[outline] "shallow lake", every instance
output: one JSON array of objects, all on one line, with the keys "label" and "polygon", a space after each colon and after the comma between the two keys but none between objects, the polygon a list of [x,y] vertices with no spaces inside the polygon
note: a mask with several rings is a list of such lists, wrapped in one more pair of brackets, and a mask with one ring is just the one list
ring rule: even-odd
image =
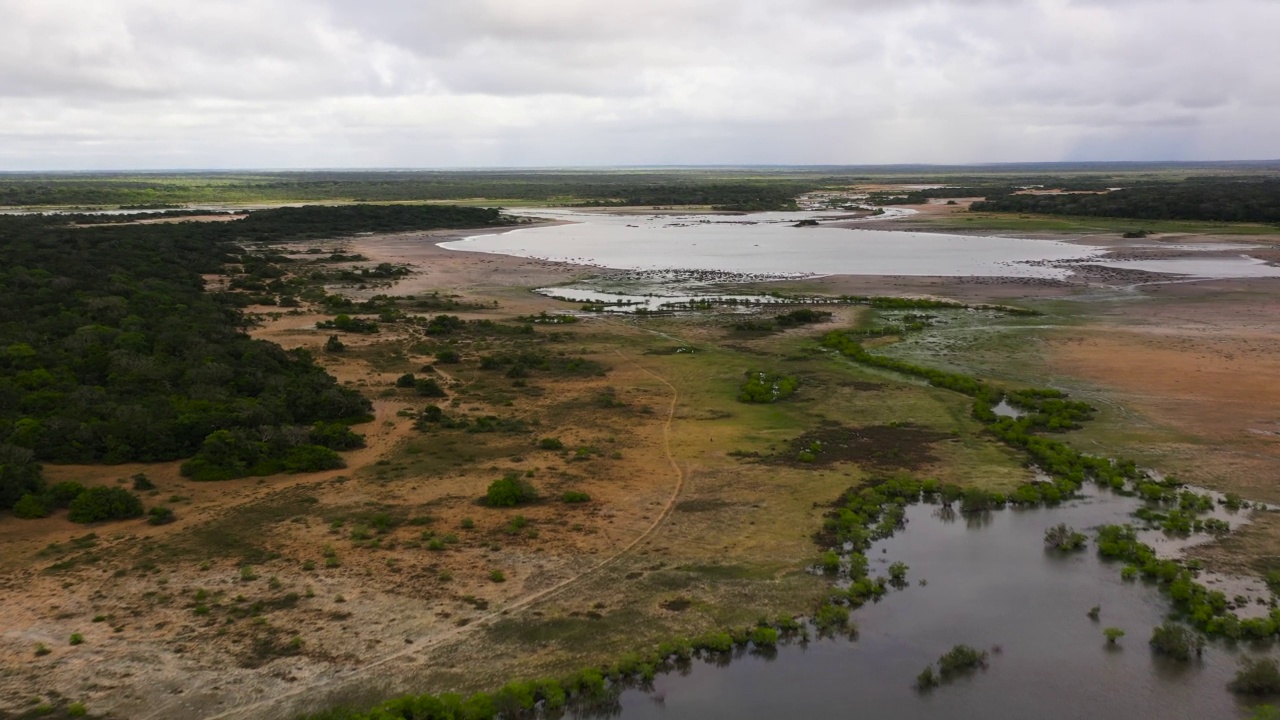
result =
[{"label": "shallow lake", "polygon": [[552,210],[536,212],[536,216],[572,222],[562,225],[524,228],[499,234],[481,235],[443,244],[445,248],[520,256],[631,270],[683,269],[771,275],[812,276],[828,274],[1065,277],[1067,270],[1023,263],[1033,261],[1080,259],[1097,254],[1097,249],[1053,241],[1000,237],[950,235],[874,229],[875,221],[867,222],[865,228],[793,227],[801,219],[829,219],[847,215],[840,213],[802,212],[735,215],[668,215],[634,216]]},{"label": "shallow lake", "polygon": [[[1266,653],[1271,647],[1210,641],[1202,659],[1182,664],[1153,655],[1146,644],[1153,627],[1161,623],[1171,606],[1153,585],[1120,579],[1120,565],[1101,562],[1093,547],[1069,555],[1043,548],[1044,530],[1062,521],[1082,531],[1102,524],[1131,522],[1138,501],[1106,493],[1051,509],[997,511],[976,519],[940,519],[938,506],[918,505],[909,509],[907,528],[869,550],[873,574],[885,575],[888,562],[907,562],[909,586],[852,613],[860,632],[856,640],[824,640],[781,647],[772,659],[746,653],[723,667],[696,660],[688,673],[658,676],[652,691],[626,690],[620,698],[620,716],[626,719],[832,717],[915,719],[947,718],[979,720],[1037,718],[1054,719],[1239,718],[1248,708],[1226,690],[1241,653]],[[914,678],[925,666],[958,643],[1001,651],[990,654],[989,668],[922,694],[914,689]],[[1128,632],[1115,647],[1108,647],[1101,630],[1115,626]],[[1086,616],[1094,605],[1102,607],[1098,622]],[[1257,582],[1254,595],[1266,595]]]},{"label": "shallow lake", "polygon": [[1097,264],[1115,268],[1213,278],[1238,277],[1280,277],[1280,267],[1273,266],[1259,259],[1242,255],[1235,257],[1176,258],[1120,261],[1104,261]]}]

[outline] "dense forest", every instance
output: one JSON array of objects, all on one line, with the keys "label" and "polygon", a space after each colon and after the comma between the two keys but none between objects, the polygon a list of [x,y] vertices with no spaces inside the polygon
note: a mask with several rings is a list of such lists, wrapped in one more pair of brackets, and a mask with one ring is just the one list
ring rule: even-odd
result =
[{"label": "dense forest", "polygon": [[1185,220],[1239,222],[1280,222],[1280,180],[1268,178],[1242,179],[1212,178],[1196,178],[1177,183],[1146,184],[1097,194],[1004,194],[988,196],[986,201],[972,204],[972,211],[1033,213],[1156,220]]},{"label": "dense forest", "polygon": [[286,351],[272,343],[251,339],[243,330],[245,323],[231,294],[206,293],[201,275],[221,272],[226,264],[253,260],[240,243],[381,230],[500,224],[508,221],[492,210],[428,206],[354,206],[337,208],[291,208],[261,211],[236,222],[76,226],[80,216],[0,216],[0,388],[0,507],[11,507],[26,493],[44,490],[37,461],[90,462],[162,461],[197,456],[194,473],[209,478],[334,466],[333,451],[359,445],[344,424],[367,417],[370,402],[354,391],[341,387],[303,351]]}]

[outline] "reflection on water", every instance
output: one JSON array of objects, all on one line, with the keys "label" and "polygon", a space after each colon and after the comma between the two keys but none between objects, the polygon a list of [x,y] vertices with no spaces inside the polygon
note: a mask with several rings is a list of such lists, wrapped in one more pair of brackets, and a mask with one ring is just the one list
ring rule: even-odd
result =
[{"label": "reflection on water", "polygon": [[[1066,554],[1044,549],[1044,529],[1062,522],[1083,531],[1105,524],[1129,522],[1140,501],[1105,493],[1049,509],[1010,509],[968,517],[930,505],[909,507],[907,529],[871,547],[872,574],[887,574],[888,564],[899,560],[909,565],[908,586],[853,613],[859,632],[856,641],[829,639],[779,648],[775,658],[744,654],[722,668],[698,660],[685,671],[656,677],[651,690],[628,689],[619,696],[617,712],[625,719],[843,717],[980,720],[1033,718],[1050,720],[1238,717],[1244,710],[1225,688],[1240,654],[1268,652],[1272,646],[1211,641],[1203,659],[1182,665],[1152,655],[1146,644],[1152,628],[1162,622],[1170,606],[1154,585],[1120,579],[1120,565],[1101,562],[1093,550]],[[911,685],[921,669],[959,642],[993,650],[988,669],[921,695]],[[1127,631],[1116,647],[1108,647],[1101,630],[1114,626]],[[1086,616],[1094,605],[1102,609],[1097,622]]]},{"label": "reflection on water", "polygon": [[1269,264],[1262,260],[1243,255],[1235,257],[1178,258],[1141,260],[1111,261],[1102,261],[1095,264],[1114,268],[1215,278],[1258,277],[1280,277],[1280,268]]}]

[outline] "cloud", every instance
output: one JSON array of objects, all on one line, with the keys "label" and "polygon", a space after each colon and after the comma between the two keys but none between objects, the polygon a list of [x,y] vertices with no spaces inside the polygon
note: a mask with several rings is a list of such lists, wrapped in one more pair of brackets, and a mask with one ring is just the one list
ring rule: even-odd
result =
[{"label": "cloud", "polygon": [[135,167],[267,167],[540,165],[963,162],[1076,159],[1218,159],[1280,157],[1280,81],[1273,29],[1280,26],[1280,2],[1255,0],[665,0],[620,4],[563,0],[0,0],[0,170]]}]

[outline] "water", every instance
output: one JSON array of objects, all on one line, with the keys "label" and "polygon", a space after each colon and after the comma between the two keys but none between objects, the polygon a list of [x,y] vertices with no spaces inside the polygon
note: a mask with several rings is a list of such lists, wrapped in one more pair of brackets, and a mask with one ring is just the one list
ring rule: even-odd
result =
[{"label": "water", "polygon": [[[998,511],[976,519],[940,520],[937,506],[920,505],[909,508],[907,529],[871,548],[872,574],[886,574],[888,562],[907,562],[910,586],[852,613],[860,632],[856,641],[830,640],[780,648],[773,659],[747,654],[722,668],[696,661],[687,675],[669,674],[655,679],[653,695],[633,689],[621,694],[621,716],[627,720],[701,718],[860,717],[864,718],[986,720],[1034,718],[1041,720],[1116,720],[1239,717],[1247,708],[1225,689],[1242,652],[1265,653],[1271,648],[1210,642],[1203,658],[1183,665],[1152,654],[1146,644],[1152,628],[1162,622],[1170,605],[1154,586],[1120,580],[1120,565],[1100,562],[1093,548],[1068,555],[1043,549],[1043,530],[1062,521],[1082,531],[1101,524],[1130,522],[1138,501],[1107,493],[1052,509]],[[989,668],[921,695],[912,686],[917,673],[959,642],[983,649],[1002,648],[990,657]],[[1115,626],[1128,632],[1116,647],[1107,647],[1102,628]],[[1086,617],[1094,605],[1102,607],[1099,622]]]},{"label": "water", "polygon": [[1065,277],[1069,270],[1024,263],[1088,258],[1100,250],[1052,241],[999,237],[967,236],[869,229],[793,227],[799,220],[831,218],[842,213],[756,213],[738,216],[718,215],[674,215],[630,216],[564,211],[538,211],[537,216],[572,221],[568,224],[519,229],[499,234],[482,235],[442,244],[445,248],[511,255],[623,269],[687,269],[809,276],[835,274],[898,275]]},{"label": "water", "polygon": [[1269,265],[1265,261],[1243,255],[1235,257],[1177,258],[1142,260],[1114,261],[1102,261],[1095,264],[1114,268],[1176,274],[1210,278],[1280,277],[1280,267]]}]

